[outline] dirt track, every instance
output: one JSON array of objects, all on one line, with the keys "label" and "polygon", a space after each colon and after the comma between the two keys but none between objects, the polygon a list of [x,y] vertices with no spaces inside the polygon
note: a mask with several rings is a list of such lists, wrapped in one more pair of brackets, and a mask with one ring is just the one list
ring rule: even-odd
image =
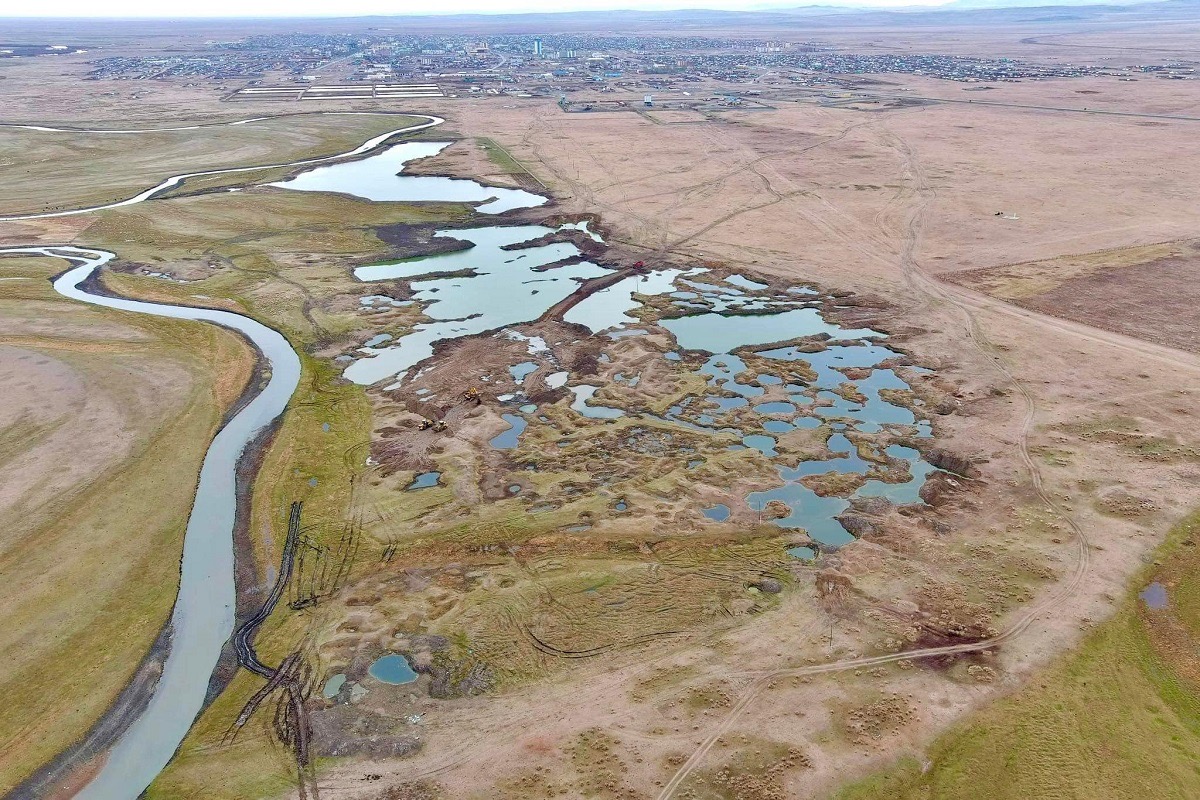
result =
[{"label": "dirt track", "polygon": [[[968,420],[949,420],[952,436],[986,442],[993,454],[992,476],[1032,486],[1030,506],[1051,509],[1072,530],[1071,542],[1060,553],[1074,559],[1054,587],[1010,616],[1000,634],[971,644],[908,650],[874,657],[843,657],[805,666],[772,666],[771,640],[749,656],[749,669],[715,668],[713,672],[739,685],[739,698],[703,736],[658,795],[666,799],[689,778],[778,678],[801,678],[950,654],[974,653],[1005,646],[1016,679],[1039,660],[1034,656],[1069,644],[1085,617],[1104,613],[1103,591],[1119,584],[1144,542],[1119,544],[1129,529],[1090,517],[1087,524],[1110,553],[1096,560],[1079,522],[1080,505],[1064,500],[1072,476],[1100,474],[1101,451],[1085,450],[1075,473],[1048,471],[1040,450],[1047,447],[1047,432],[1082,408],[1099,411],[1147,392],[1120,384],[1132,365],[1153,361],[1146,371],[1173,376],[1180,391],[1193,391],[1200,362],[1195,355],[1020,308],[938,279],[948,265],[928,266],[958,248],[969,250],[970,235],[993,223],[945,206],[961,202],[942,165],[930,168],[921,135],[941,123],[924,122],[919,110],[902,116],[861,118],[852,112],[822,112],[814,126],[831,130],[794,132],[778,121],[769,132],[746,122],[689,126],[667,145],[684,154],[704,151],[711,163],[682,166],[666,161],[648,179],[641,165],[665,155],[647,152],[641,164],[612,148],[613,130],[598,132],[549,114],[488,116],[486,123],[506,133],[502,140],[581,211],[601,211],[626,246],[682,260],[719,260],[754,271],[884,292],[908,309],[917,349],[941,355],[952,372],[981,391],[997,381],[1020,394],[1020,408],[987,412]],[[562,739],[579,719],[563,713],[570,706],[601,724],[649,728],[639,717],[646,709],[621,698],[637,676],[703,650],[721,634],[658,647],[653,654],[607,674],[591,671],[584,687],[562,678],[531,697],[517,693],[451,709],[433,747],[414,762],[388,765],[397,778],[440,776],[466,789],[479,780],[480,765],[513,764],[521,734],[534,728],[553,730]],[[328,796],[360,796],[359,765],[338,765],[327,780]],[[1042,221],[1020,246],[1028,252],[1047,252],[1062,245],[1052,221]],[[818,615],[804,617],[787,633],[793,642],[815,639],[823,626]],[[639,729],[624,734],[644,747],[675,746],[683,739]],[[882,162],[852,178],[833,173],[824,158],[846,172],[863,152]],[[994,522],[1009,495],[990,495],[978,528]],[[1087,380],[1055,370],[1046,353],[1075,362]],[[882,177],[868,189],[846,189],[851,180],[867,181],[873,171]],[[932,713],[921,735],[936,729],[949,715]],[[595,123],[625,132],[620,141],[629,141],[627,121]],[[1132,469],[1141,489],[1149,492],[1152,479]],[[484,124],[464,105],[464,126]],[[1002,242],[979,258],[994,258],[1007,246]],[[1032,630],[1035,622],[1052,622],[1051,630]],[[640,768],[639,777],[654,775],[649,766]],[[854,755],[852,769],[866,762]],[[955,215],[967,220],[955,230]],[[1123,235],[1110,226],[1105,236]]]},{"label": "dirt track", "polygon": [[[1125,357],[1148,358],[1167,369],[1197,375],[1200,359],[1178,350],[1030,311],[936,279],[919,266],[916,257],[929,230],[925,218],[937,194],[922,174],[922,166],[902,137],[889,133],[885,122],[879,134],[905,163],[906,185],[874,216],[875,232],[841,208],[819,198],[819,214],[791,200],[815,195],[776,171],[768,157],[746,153],[732,168],[688,187],[682,196],[677,190],[631,196],[623,191],[619,202],[601,200],[594,185],[571,176],[561,159],[540,149],[539,138],[526,133],[523,144],[581,201],[636,220],[634,229],[624,237],[626,244],[680,257],[693,256],[706,245],[702,240],[741,215],[757,213],[782,203],[847,248],[887,272],[894,270],[915,295],[917,310],[935,310],[946,305],[955,309],[982,361],[1020,393],[1023,407],[1015,449],[1042,505],[1055,510],[1073,530],[1075,565],[1055,589],[1013,619],[1001,634],[978,644],[926,649],[875,658],[851,658],[799,668],[728,674],[754,680],[741,690],[738,702],[716,728],[712,728],[658,796],[669,797],[705,759],[722,735],[736,728],[738,719],[774,679],[850,671],[916,657],[986,650],[1002,645],[1021,647],[1022,636],[1036,620],[1045,621],[1056,608],[1064,612],[1054,630],[1069,630],[1079,609],[1094,605],[1095,587],[1079,595],[1088,577],[1091,549],[1071,511],[1043,484],[1042,471],[1030,450],[1031,437],[1047,417],[1025,379],[1015,377],[1010,346],[996,347],[983,331],[1005,320],[1042,332],[1046,336],[1087,342],[1090,347],[1119,352]],[[667,234],[661,208],[655,216],[631,211],[632,207],[671,197],[667,210],[684,208],[687,202],[710,196],[740,174],[751,175],[772,198],[729,211],[683,235]],[[609,170],[608,182],[600,185],[608,195],[621,183]],[[812,147],[840,141],[858,124]],[[445,764],[417,774],[444,775],[449,767]],[[578,150],[565,164],[588,157]],[[888,239],[898,234],[903,240],[895,245]],[[1183,381],[1181,391],[1189,391],[1188,381]],[[1045,631],[1034,638],[1044,642]]]}]

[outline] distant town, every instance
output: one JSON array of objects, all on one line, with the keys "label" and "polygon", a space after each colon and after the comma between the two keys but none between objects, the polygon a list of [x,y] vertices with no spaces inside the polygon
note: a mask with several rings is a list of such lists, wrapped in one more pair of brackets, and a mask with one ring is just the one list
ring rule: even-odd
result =
[{"label": "distant town", "polygon": [[[480,38],[457,36],[399,36],[292,34],[254,36],[231,42],[208,42],[204,50],[183,54],[99,57],[89,77],[107,80],[189,79],[224,82],[231,98],[303,99],[313,94],[305,88],[330,83],[314,94],[334,98],[331,90],[383,86],[385,96],[399,96],[425,86],[443,96],[488,95],[553,96],[570,105],[572,93],[687,91],[689,85],[716,82],[740,89],[743,100],[762,87],[853,88],[867,75],[911,75],[967,83],[1015,82],[1098,76],[1127,81],[1145,79],[1194,80],[1197,61],[1123,66],[1025,62],[1006,58],[977,58],[938,54],[851,53],[820,43],[692,36],[497,35]],[[362,90],[343,94],[361,97]]]}]

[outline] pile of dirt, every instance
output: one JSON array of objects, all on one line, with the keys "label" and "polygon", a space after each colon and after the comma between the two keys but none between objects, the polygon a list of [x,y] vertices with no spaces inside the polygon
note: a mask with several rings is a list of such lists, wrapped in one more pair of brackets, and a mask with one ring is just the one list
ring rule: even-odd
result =
[{"label": "pile of dirt", "polygon": [[[375,227],[375,234],[379,239],[389,245],[389,256],[396,259],[422,257],[466,250],[474,246],[471,242],[446,236],[434,236],[437,231],[445,228],[445,225],[431,225],[396,224]],[[372,261],[388,260],[375,257]]]},{"label": "pile of dirt", "polygon": [[423,781],[402,783],[396,786],[389,787],[377,796],[377,800],[439,800],[445,796],[440,785]]},{"label": "pile of dirt", "polygon": [[939,472],[930,474],[919,492],[920,498],[928,505],[934,507],[943,505],[949,501],[951,496],[961,485],[956,480],[946,473]]},{"label": "pile of dirt", "polygon": [[[784,785],[786,774],[795,769],[806,769],[811,767],[811,761],[804,752],[794,747],[780,748],[781,752],[772,746],[765,752],[758,750],[750,754],[742,754],[732,762],[724,765],[706,778],[705,782],[721,797],[730,800],[785,800],[792,796],[786,790]],[[711,796],[707,793],[697,792],[695,788],[687,787],[678,795],[682,798],[693,798]]]},{"label": "pile of dirt", "polygon": [[874,533],[876,529],[875,524],[866,517],[860,514],[850,513],[844,513],[836,519],[846,531],[857,538],[867,537]]},{"label": "pile of dirt", "polygon": [[430,696],[441,699],[471,696],[485,693],[491,689],[495,681],[493,671],[489,666],[470,657],[460,659],[435,661],[427,670],[432,677],[429,689]]},{"label": "pile of dirt", "polygon": [[579,776],[577,784],[578,796],[593,798],[627,798],[631,800],[641,800],[649,796],[629,786],[626,781],[627,766],[619,755],[620,743],[615,737],[598,728],[582,731],[571,751],[572,765]]},{"label": "pile of dirt", "polygon": [[312,732],[312,749],[315,754],[323,757],[346,756],[364,756],[374,759],[403,757],[417,752],[422,746],[422,741],[417,734],[405,732],[391,719],[349,705],[338,705],[330,708],[313,710],[309,716]]},{"label": "pile of dirt", "polygon": [[1145,516],[1153,513],[1159,509],[1159,505],[1149,498],[1137,497],[1122,489],[1117,489],[1106,494],[1098,500],[1098,505],[1103,512],[1118,516],[1128,518],[1135,518]]},{"label": "pile of dirt", "polygon": [[923,453],[924,459],[933,466],[942,470],[966,477],[975,478],[979,477],[979,470],[969,458],[948,451],[944,449],[935,447],[927,450]]}]

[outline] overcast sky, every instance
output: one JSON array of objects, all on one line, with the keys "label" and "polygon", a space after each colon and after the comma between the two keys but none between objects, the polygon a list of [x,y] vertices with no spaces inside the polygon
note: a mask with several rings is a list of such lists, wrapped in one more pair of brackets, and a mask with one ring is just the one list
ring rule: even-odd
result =
[{"label": "overcast sky", "polygon": [[500,13],[585,10],[701,8],[728,9],[751,9],[811,5],[895,6],[940,5],[948,0],[439,0],[280,0],[186,0],[170,3],[152,0],[42,0],[31,4],[8,0],[0,5],[0,16],[69,17],[221,17],[239,16],[280,17],[343,16],[452,13]]}]

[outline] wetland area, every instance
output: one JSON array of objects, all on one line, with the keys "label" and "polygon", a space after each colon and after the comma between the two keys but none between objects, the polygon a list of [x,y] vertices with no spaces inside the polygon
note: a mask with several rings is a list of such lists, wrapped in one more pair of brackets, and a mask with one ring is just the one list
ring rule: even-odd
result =
[{"label": "wetland area", "polygon": [[[1033,83],[990,88],[1015,105],[787,101],[674,112],[651,106],[587,113],[544,97],[445,92],[409,114],[340,109],[331,98],[272,114],[159,91],[166,83],[96,80],[105,104],[128,110],[126,130],[98,111],[91,130],[26,114],[0,131],[1,179],[11,190],[0,204],[0,374],[12,394],[0,412],[0,460],[15,478],[0,489],[0,599],[6,612],[0,648],[15,655],[0,690],[19,700],[0,708],[0,792],[14,799],[211,800],[519,800],[568,796],[616,800],[963,799],[987,784],[1001,797],[1033,797],[1068,762],[1080,796],[1125,796],[1094,754],[1118,752],[1154,787],[1195,785],[1171,753],[1199,753],[1188,704],[1195,523],[1184,516],[1197,497],[1193,359],[1172,348],[1188,323],[1184,290],[1169,280],[1195,259],[1194,238],[1149,245],[1194,223],[1127,176],[1152,165],[1128,147],[1093,169],[1085,116],[1042,113],[1043,135],[980,124],[985,115],[1018,119]],[[1124,305],[1091,300],[1152,280],[1176,319],[1146,339]],[[1142,144],[1172,137],[1177,123],[1111,117],[1102,121]],[[4,66],[18,106],[31,86],[20,63]],[[1119,204],[1072,217],[1088,198],[1129,197]],[[1043,173],[1058,175],[1059,203],[1043,203]],[[1195,181],[1179,157],[1179,197]],[[1063,107],[1060,84],[1035,86]]]},{"label": "wetland area", "polygon": [[[605,237],[587,217],[545,224],[478,225],[432,230],[432,240],[449,239],[450,251],[353,267],[356,313],[374,323],[358,345],[322,356],[349,381],[368,388],[380,413],[392,417],[375,438],[362,465],[376,487],[402,474],[397,490],[441,494],[422,503],[417,530],[441,527],[448,509],[477,496],[565,532],[587,533],[616,519],[641,525],[652,508],[732,527],[753,520],[778,528],[776,552],[761,573],[787,571],[786,560],[808,565],[854,539],[840,517],[854,505],[885,497],[897,505],[925,505],[919,491],[932,468],[913,446],[931,437],[931,426],[910,383],[933,374],[884,344],[885,332],[828,321],[851,304],[806,286],[784,286],[711,267],[624,265],[605,258]],[[54,287],[69,298],[127,311],[211,322],[239,330],[255,344],[270,380],[224,427],[209,449],[184,547],[182,573],[163,670],[148,704],[115,740],[104,766],[79,796],[111,798],[136,795],[167,764],[203,705],[211,674],[234,625],[234,551],[235,466],[243,451],[279,416],[299,381],[300,363],[280,332],[230,312],[120,299],[82,290],[115,255],[99,250],[58,247],[5,250],[78,262]],[[518,189],[493,188],[465,178],[408,177],[405,165],[443,152],[450,142],[385,144],[385,134],[346,154],[364,158],[313,168],[267,186],[280,191],[334,193],[387,203],[469,203],[480,216],[538,209],[548,198]],[[445,638],[412,630],[417,640],[438,642],[428,649],[375,653],[364,677],[342,641],[322,656],[321,695],[332,708],[431,674],[430,696],[470,695],[500,682],[527,679],[531,665],[470,657],[465,677],[446,674],[463,668],[461,655]],[[691,472],[690,490],[651,491],[637,473],[592,464],[593,445],[607,440],[614,460],[652,461],[659,473]],[[340,728],[363,715],[341,714],[342,720],[316,724],[315,752],[348,755],[367,742]],[[438,458],[446,434],[475,450],[477,489],[460,498],[445,493],[463,482],[461,459]],[[130,199],[79,213],[138,205],[189,178],[221,174],[212,170],[171,179]],[[300,596],[299,584],[325,579],[306,573],[303,551],[278,586]],[[531,635],[545,655],[562,652],[548,633]],[[179,281],[168,272],[146,270],[147,280]],[[620,624],[597,649],[619,646]],[[399,542],[389,541],[384,565],[397,558]],[[352,636],[354,653],[379,646]],[[730,485],[717,476],[733,469],[743,477]]]}]

